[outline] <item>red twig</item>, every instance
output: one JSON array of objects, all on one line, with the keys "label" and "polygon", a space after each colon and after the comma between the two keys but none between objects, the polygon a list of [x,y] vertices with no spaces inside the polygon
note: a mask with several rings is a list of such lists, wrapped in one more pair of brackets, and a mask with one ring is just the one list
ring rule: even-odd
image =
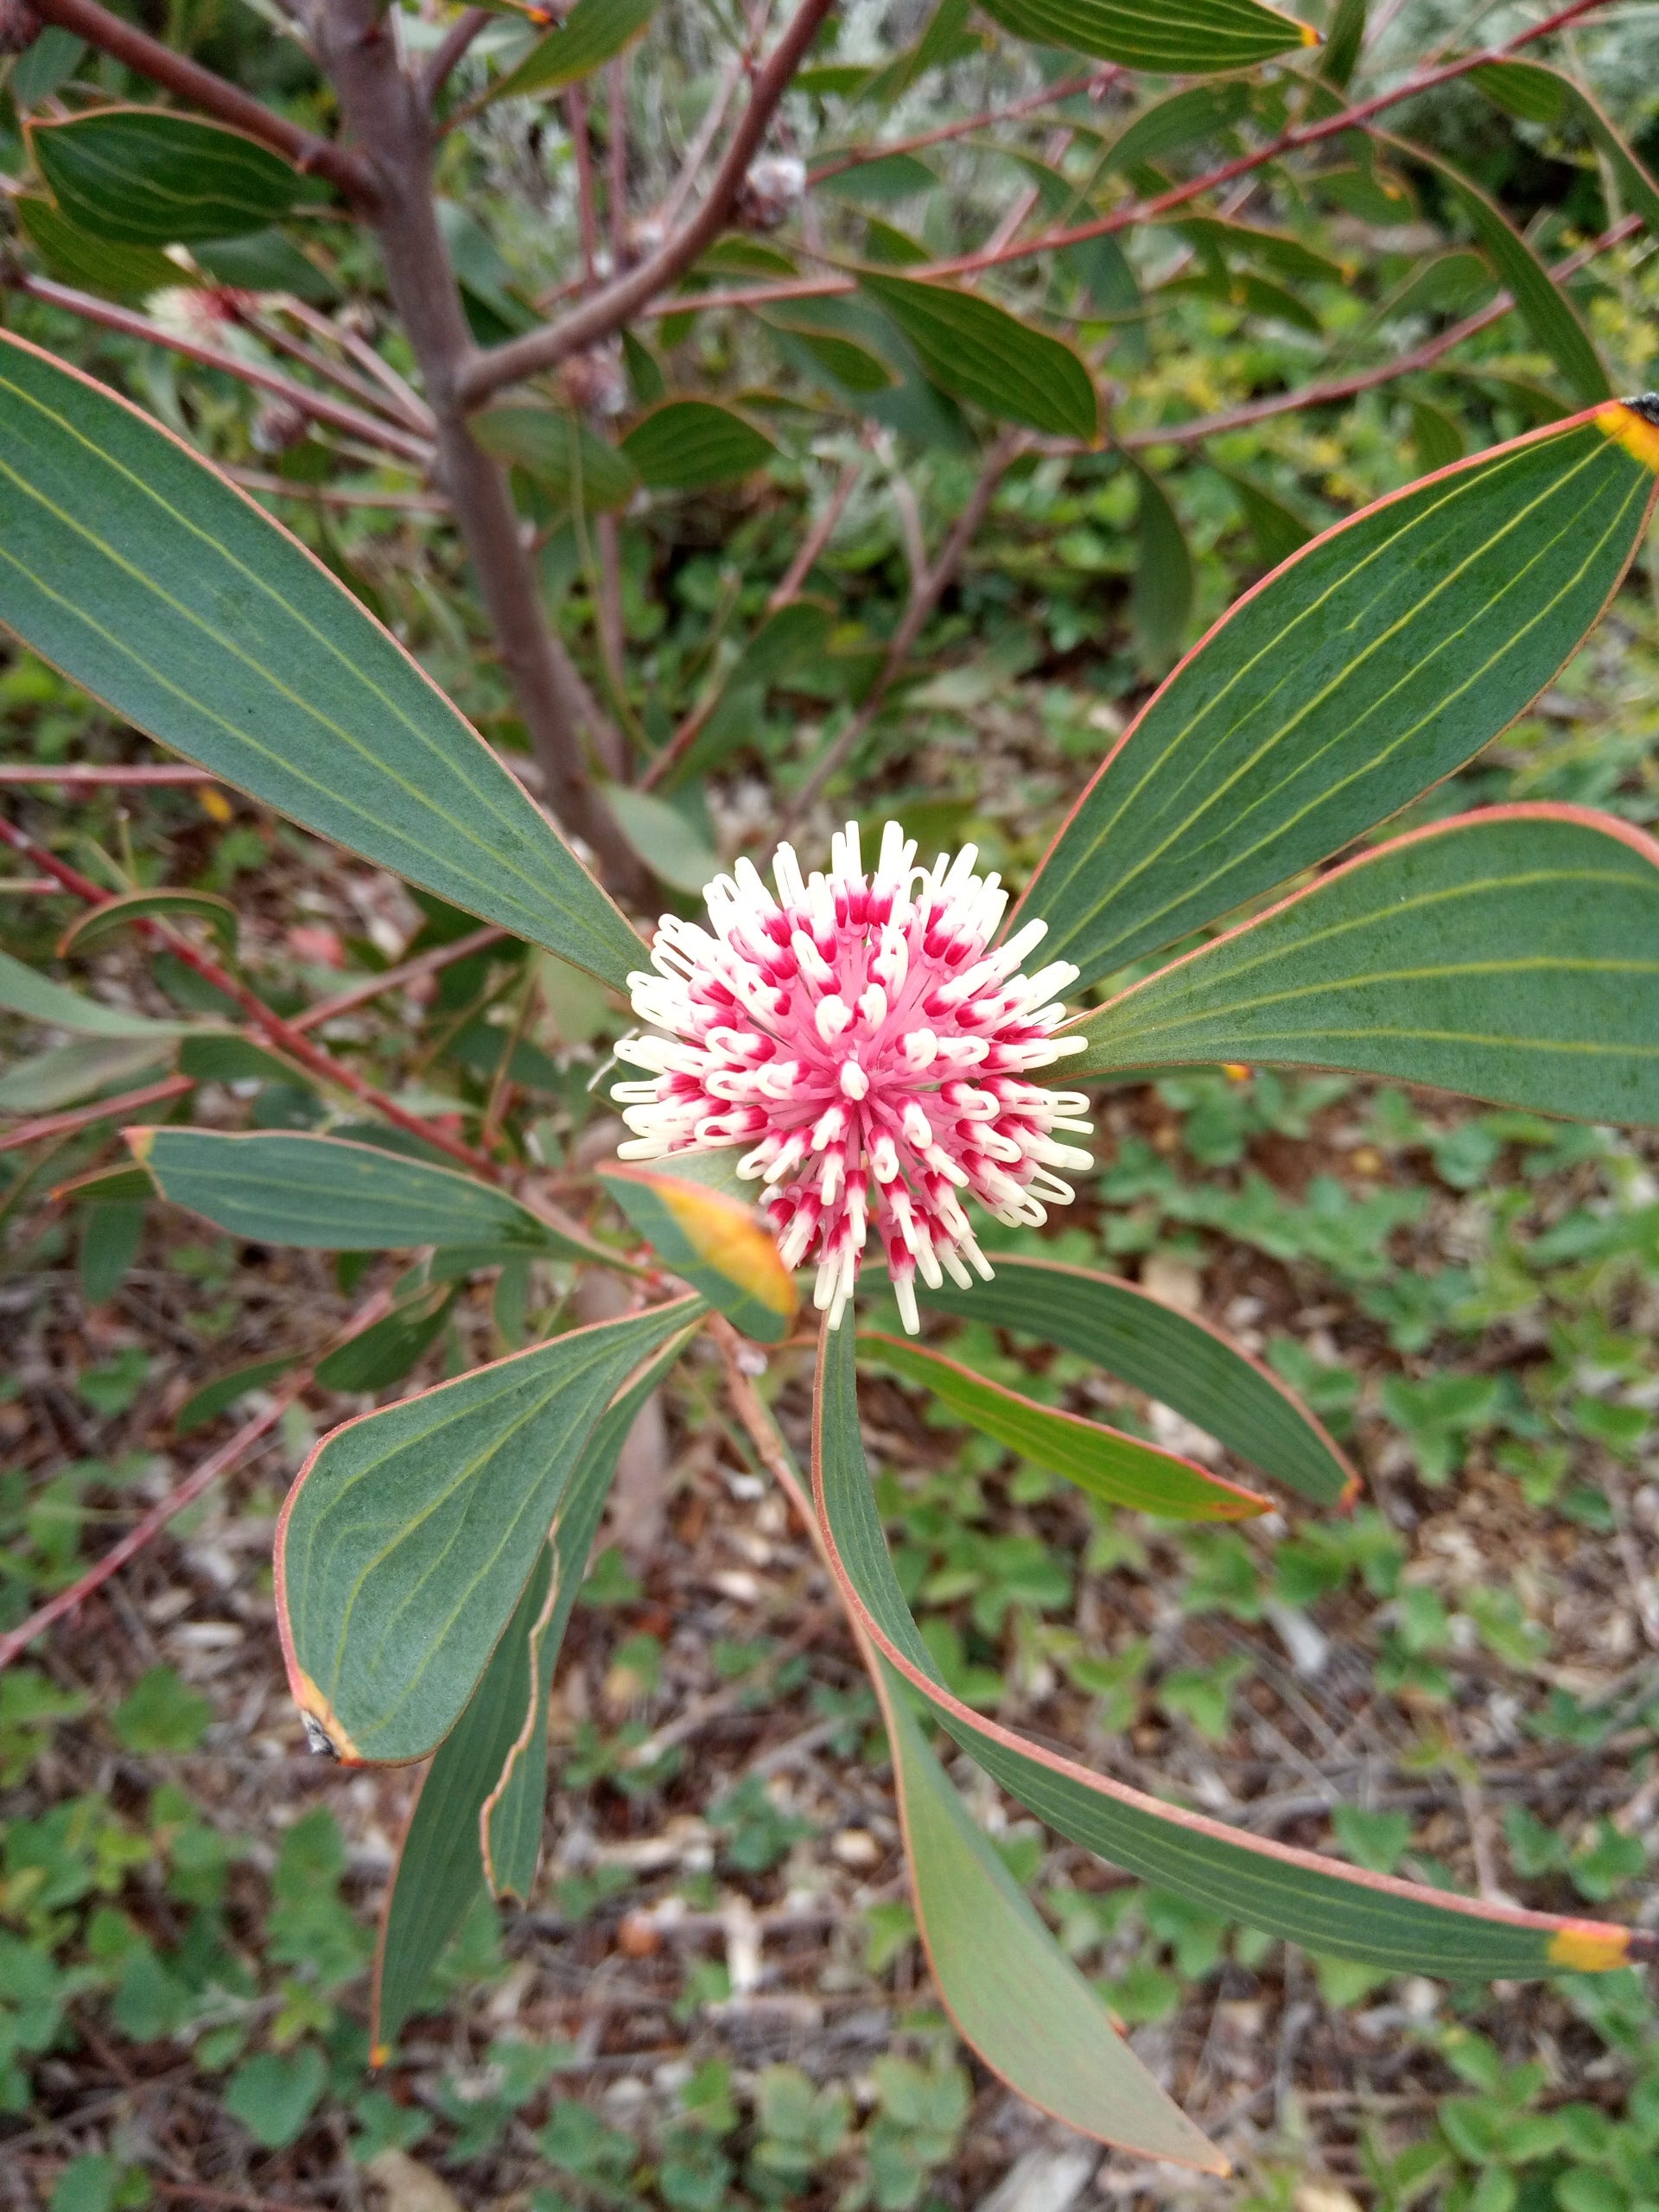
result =
[{"label": "red twig", "polygon": [[467,404],[477,405],[501,385],[543,369],[608,335],[691,265],[722,228],[775,110],[830,7],[833,0],[801,0],[796,13],[753,80],[751,94],[703,201],[687,222],[632,270],[614,278],[557,322],[505,342],[471,361],[458,382]]},{"label": "red twig", "polygon": [[595,281],[598,248],[598,226],[592,147],[588,127],[588,108],[585,85],[579,81],[569,86],[565,95],[565,105],[577,181],[580,238],[585,283],[590,285]]},{"label": "red twig", "polygon": [[99,1122],[126,1118],[144,1107],[184,1095],[195,1088],[195,1079],[183,1075],[175,1075],[121,1095],[21,1124],[0,1138],[0,1152],[19,1148],[41,1140],[64,1136]]},{"label": "red twig", "polygon": [[[147,1512],[123,1537],[75,1582],[41,1605],[16,1628],[0,1637],[0,1670],[12,1663],[42,1631],[74,1610],[153,1540],[162,1529],[245,1458],[279,1421],[284,1411],[310,1380],[309,1369],[282,1382],[268,1407],[250,1419],[189,1475]],[[391,1301],[383,1293],[377,1302],[383,1310]]]},{"label": "red twig", "polygon": [[451,513],[450,501],[440,493],[380,492],[303,483],[251,468],[219,462],[215,466],[241,488],[265,495],[345,509],[434,515]]},{"label": "red twig", "polygon": [[843,513],[861,473],[861,463],[855,458],[845,463],[824,509],[808,531],[783,578],[767,601],[767,613],[775,613],[798,597],[808,575],[826,548]]},{"label": "red twig", "polygon": [[[398,1105],[397,1102],[311,1041],[297,1027],[276,1014],[246,985],[186,939],[151,917],[137,925],[235,1004],[270,1044],[327,1084],[345,1090],[397,1127],[446,1153],[469,1171],[499,1183],[504,1172],[495,1161]],[[106,893],[9,822],[0,819],[0,841],[41,866],[64,885],[92,905],[105,903]]]},{"label": "red twig", "polygon": [[469,955],[507,938],[506,931],[490,925],[419,955],[310,1007],[290,1019],[293,1028],[308,1031],[408,983],[435,974]]},{"label": "red twig", "polygon": [[60,764],[54,766],[41,764],[0,766],[0,785],[88,787],[213,784],[217,780],[206,772],[186,764],[153,763],[123,766],[97,766],[87,764]]},{"label": "red twig", "polygon": [[373,197],[368,168],[347,149],[303,130],[213,72],[168,48],[91,0],[33,0],[33,13],[42,21],[68,30],[183,99],[271,148],[303,171],[325,177],[356,201]]},{"label": "red twig", "polygon": [[254,388],[271,394],[310,417],[426,466],[434,456],[429,443],[378,416],[372,416],[280,374],[171,331],[143,315],[13,266],[7,270],[5,280],[13,289],[123,334],[161,346],[203,366],[218,370]]},{"label": "red twig", "polygon": [[[1122,448],[1137,450],[1150,447],[1193,444],[1280,414],[1336,403],[1431,366],[1467,339],[1499,321],[1515,307],[1512,295],[1503,290],[1487,305],[1405,355],[1350,376],[1249,402],[1233,409],[1169,427],[1144,429],[1115,440]],[[1642,229],[1643,218],[1630,214],[1590,243],[1551,266],[1548,274],[1559,283],[1599,254]],[[1082,444],[1055,445],[1044,450],[1085,451]]]},{"label": "red twig", "polygon": [[1114,67],[1103,66],[1093,73],[1045,86],[1002,107],[937,127],[897,141],[874,143],[833,157],[809,173],[808,187],[817,186],[848,169],[889,156],[917,150],[1023,117],[1063,99],[1102,88],[1121,73]]},{"label": "red twig", "polygon": [[480,32],[493,21],[492,10],[480,7],[468,8],[451,27],[429,61],[422,82],[423,96],[429,106],[435,103],[451,73]]}]

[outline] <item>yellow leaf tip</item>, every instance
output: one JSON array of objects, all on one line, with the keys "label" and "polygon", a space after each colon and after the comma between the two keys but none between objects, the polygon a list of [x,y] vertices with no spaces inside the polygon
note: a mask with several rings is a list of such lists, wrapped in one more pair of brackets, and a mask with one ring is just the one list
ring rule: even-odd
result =
[{"label": "yellow leaf tip", "polygon": [[1648,394],[1611,403],[1599,410],[1594,417],[1598,429],[1623,447],[1637,461],[1659,475],[1659,394]]},{"label": "yellow leaf tip", "polygon": [[1551,1964],[1580,1972],[1597,1973],[1617,1969],[1630,1962],[1632,1950],[1631,1930],[1607,1923],[1586,1921],[1567,1923],[1552,1936],[1548,1952]]},{"label": "yellow leaf tip", "polygon": [[1315,27],[1305,22],[1300,25],[1301,41],[1305,47],[1311,48],[1319,47],[1324,41],[1321,35]]},{"label": "yellow leaf tip", "polygon": [[142,1125],[125,1128],[121,1133],[134,1158],[140,1165],[148,1166],[154,1141],[155,1133],[154,1128]]},{"label": "yellow leaf tip", "polygon": [[377,2070],[385,2066],[391,2056],[391,2047],[388,2044],[378,2042],[372,2045],[369,2055],[369,2063],[372,2069]]}]

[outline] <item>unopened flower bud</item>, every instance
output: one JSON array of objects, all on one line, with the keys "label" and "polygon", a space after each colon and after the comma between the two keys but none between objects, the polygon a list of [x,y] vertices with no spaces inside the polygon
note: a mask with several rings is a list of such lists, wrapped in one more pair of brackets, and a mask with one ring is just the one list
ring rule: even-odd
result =
[{"label": "unopened flower bud", "polygon": [[805,194],[806,173],[804,163],[797,156],[765,156],[752,163],[740,188],[735,204],[735,219],[741,226],[753,230],[774,230],[799,208]]}]

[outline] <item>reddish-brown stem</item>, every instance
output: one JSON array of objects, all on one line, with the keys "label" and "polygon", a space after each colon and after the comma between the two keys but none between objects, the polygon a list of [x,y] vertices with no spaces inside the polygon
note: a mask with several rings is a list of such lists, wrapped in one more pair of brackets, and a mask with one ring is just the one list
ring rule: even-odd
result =
[{"label": "reddish-brown stem", "polygon": [[723,123],[733,96],[746,73],[752,70],[770,7],[770,0],[756,0],[748,15],[747,43],[728,55],[717,86],[668,192],[651,219],[653,234],[660,239],[678,219],[679,213],[702,171],[702,166]]},{"label": "reddish-brown stem", "polygon": [[1022,118],[1063,99],[1103,88],[1121,73],[1115,67],[1103,66],[1093,73],[1045,86],[1001,108],[937,127],[897,141],[874,143],[831,158],[809,173],[808,187],[817,186],[851,168],[892,155],[912,152]]},{"label": "reddish-brown stem", "polygon": [[280,301],[280,311],[320,340],[341,348],[383,388],[410,426],[429,434],[433,426],[430,410],[406,380],[361,335],[340,327],[305,302],[288,296]]},{"label": "reddish-brown stem", "polygon": [[798,597],[808,575],[825,550],[840,521],[861,474],[861,463],[856,459],[845,462],[824,509],[809,530],[785,575],[767,601],[767,613],[776,613]]},{"label": "reddish-brown stem", "polygon": [[569,86],[565,95],[566,113],[576,175],[580,238],[584,281],[590,287],[595,280],[597,271],[598,225],[592,147],[588,127],[588,107],[585,85],[581,80]]},{"label": "reddish-brown stem", "polygon": [[121,1095],[20,1124],[0,1139],[0,1152],[20,1148],[40,1141],[62,1137],[103,1121],[120,1119],[137,1112],[146,1107],[185,1095],[195,1088],[195,1078],[177,1074]]},{"label": "reddish-brown stem", "polygon": [[434,459],[431,443],[378,416],[372,416],[280,374],[177,334],[139,313],[12,266],[4,279],[14,289],[109,329],[162,346],[203,366],[219,371],[254,388],[271,394],[307,416],[426,467]]},{"label": "reddish-brown stem", "polygon": [[435,418],[439,473],[459,524],[545,785],[545,798],[564,828],[586,840],[614,891],[644,897],[649,877],[618,827],[591,774],[588,748],[602,756],[620,743],[546,619],[532,552],[522,533],[504,470],[471,436],[461,393],[474,351],[432,193],[432,118],[417,87],[405,75],[378,0],[327,0],[309,18],[319,58],[334,84],[348,127],[381,181],[374,222],[390,289],[421,372],[426,402]]},{"label": "reddish-brown stem", "polygon": [[608,65],[607,73],[607,222],[613,273],[621,272],[627,260],[627,102],[628,64],[620,55]]},{"label": "reddish-brown stem", "polygon": [[490,925],[415,957],[309,1007],[290,1019],[295,1029],[310,1030],[393,990],[435,974],[476,952],[507,940],[507,931]]},{"label": "reddish-brown stem", "polygon": [[[1465,340],[1503,318],[1514,307],[1513,296],[1505,290],[1484,308],[1402,357],[1347,377],[1246,403],[1236,408],[1166,428],[1148,429],[1114,440],[1122,448],[1136,450],[1164,445],[1189,445],[1285,413],[1337,403],[1432,366]],[[1642,229],[1643,218],[1632,214],[1550,268],[1550,277],[1560,283],[1602,252]],[[1085,451],[1082,445],[1046,446],[1045,450]]]},{"label": "reddish-brown stem", "polygon": [[988,512],[997,488],[1008,466],[1030,442],[1028,432],[1003,429],[990,448],[972,492],[934,562],[913,579],[910,598],[877,677],[855,716],[821,754],[784,812],[781,825],[785,830],[806,813],[833,775],[845,764],[874,723],[889,689],[905,667],[926,622],[930,620]]},{"label": "reddish-brown stem", "polygon": [[[232,1470],[267,1436],[313,1378],[309,1366],[280,1381],[265,1408],[251,1417],[222,1445],[137,1521],[131,1529],[70,1586],[58,1592],[0,1640],[0,1671],[14,1662],[42,1631],[74,1610],[150,1542],[168,1522]],[[381,1316],[391,1305],[388,1293],[379,1292],[353,1315],[346,1334],[355,1335]]]},{"label": "reddish-brown stem", "polygon": [[220,463],[221,472],[245,489],[265,495],[349,510],[355,509],[445,516],[451,512],[450,501],[441,493],[381,492],[295,482],[266,472]]},{"label": "reddish-brown stem", "polygon": [[461,394],[468,405],[477,405],[502,385],[548,367],[612,334],[651,298],[677,278],[712,242],[725,223],[775,110],[830,7],[833,0],[803,0],[773,50],[755,74],[749,99],[702,202],[690,219],[632,269],[615,277],[556,323],[507,341],[472,359],[460,378]]},{"label": "reddish-brown stem", "polygon": [[378,416],[386,416],[429,442],[434,426],[423,408],[416,414],[405,402],[377,382],[373,382],[315,350],[276,321],[254,313],[239,313],[238,321],[265,343],[308,368],[312,373],[364,402]]},{"label": "reddish-brown stem", "polygon": [[[153,918],[145,918],[135,925],[153,942],[159,943],[237,1006],[267,1042],[325,1082],[349,1093],[398,1128],[442,1151],[474,1173],[499,1182],[504,1173],[493,1160],[413,1114],[315,1044],[300,1029],[273,1012],[250,988],[185,938]],[[0,842],[31,859],[91,905],[105,904],[108,893],[10,823],[0,818]]]},{"label": "reddish-brown stem", "polygon": [[465,10],[432,54],[422,79],[421,94],[429,107],[436,101],[453,71],[479,35],[493,20],[491,10],[474,6]]},{"label": "reddish-brown stem", "polygon": [[68,30],[179,97],[283,156],[302,171],[325,177],[354,201],[364,202],[372,196],[372,178],[366,166],[347,149],[304,130],[270,110],[232,83],[164,45],[91,0],[32,0],[33,11],[41,21]]},{"label": "reddish-brown stem", "polygon": [[61,785],[67,787],[131,786],[213,784],[216,780],[203,771],[181,762],[106,766],[85,764],[39,764],[0,766],[0,785],[44,786]]}]

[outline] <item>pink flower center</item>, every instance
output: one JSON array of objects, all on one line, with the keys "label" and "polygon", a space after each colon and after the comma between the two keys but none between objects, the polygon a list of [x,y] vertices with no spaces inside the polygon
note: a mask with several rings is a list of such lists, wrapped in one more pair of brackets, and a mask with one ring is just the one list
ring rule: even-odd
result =
[{"label": "pink flower center", "polygon": [[1054,1141],[1054,1130],[1088,1134],[1082,1095],[1048,1090],[1027,1080],[1031,1071],[1084,1047],[1083,1038],[1053,1036],[1065,1010],[1051,995],[1076,980],[1076,969],[1058,962],[1027,978],[1017,971],[1047,926],[1030,922],[995,951],[987,951],[1008,903],[996,876],[976,877],[973,846],[925,870],[896,824],[887,825],[874,874],[864,874],[855,824],[833,839],[831,871],[803,879],[793,849],[782,844],[774,860],[775,899],[747,860],[708,887],[711,928],[664,916],[652,946],[654,972],[629,977],[635,1012],[664,1034],[624,1039],[617,1056],[653,1076],[614,1088],[635,1139],[620,1148],[630,1159],[744,1145],[739,1174],[757,1179],[786,1265],[817,1258],[816,1302],[836,1326],[852,1292],[874,1219],[907,1329],[919,1326],[913,1281],[971,1282],[966,1262],[991,1276],[961,1201],[969,1194],[1004,1224],[1039,1224],[1074,1191],[1051,1171],[1092,1165],[1088,1152]]}]

